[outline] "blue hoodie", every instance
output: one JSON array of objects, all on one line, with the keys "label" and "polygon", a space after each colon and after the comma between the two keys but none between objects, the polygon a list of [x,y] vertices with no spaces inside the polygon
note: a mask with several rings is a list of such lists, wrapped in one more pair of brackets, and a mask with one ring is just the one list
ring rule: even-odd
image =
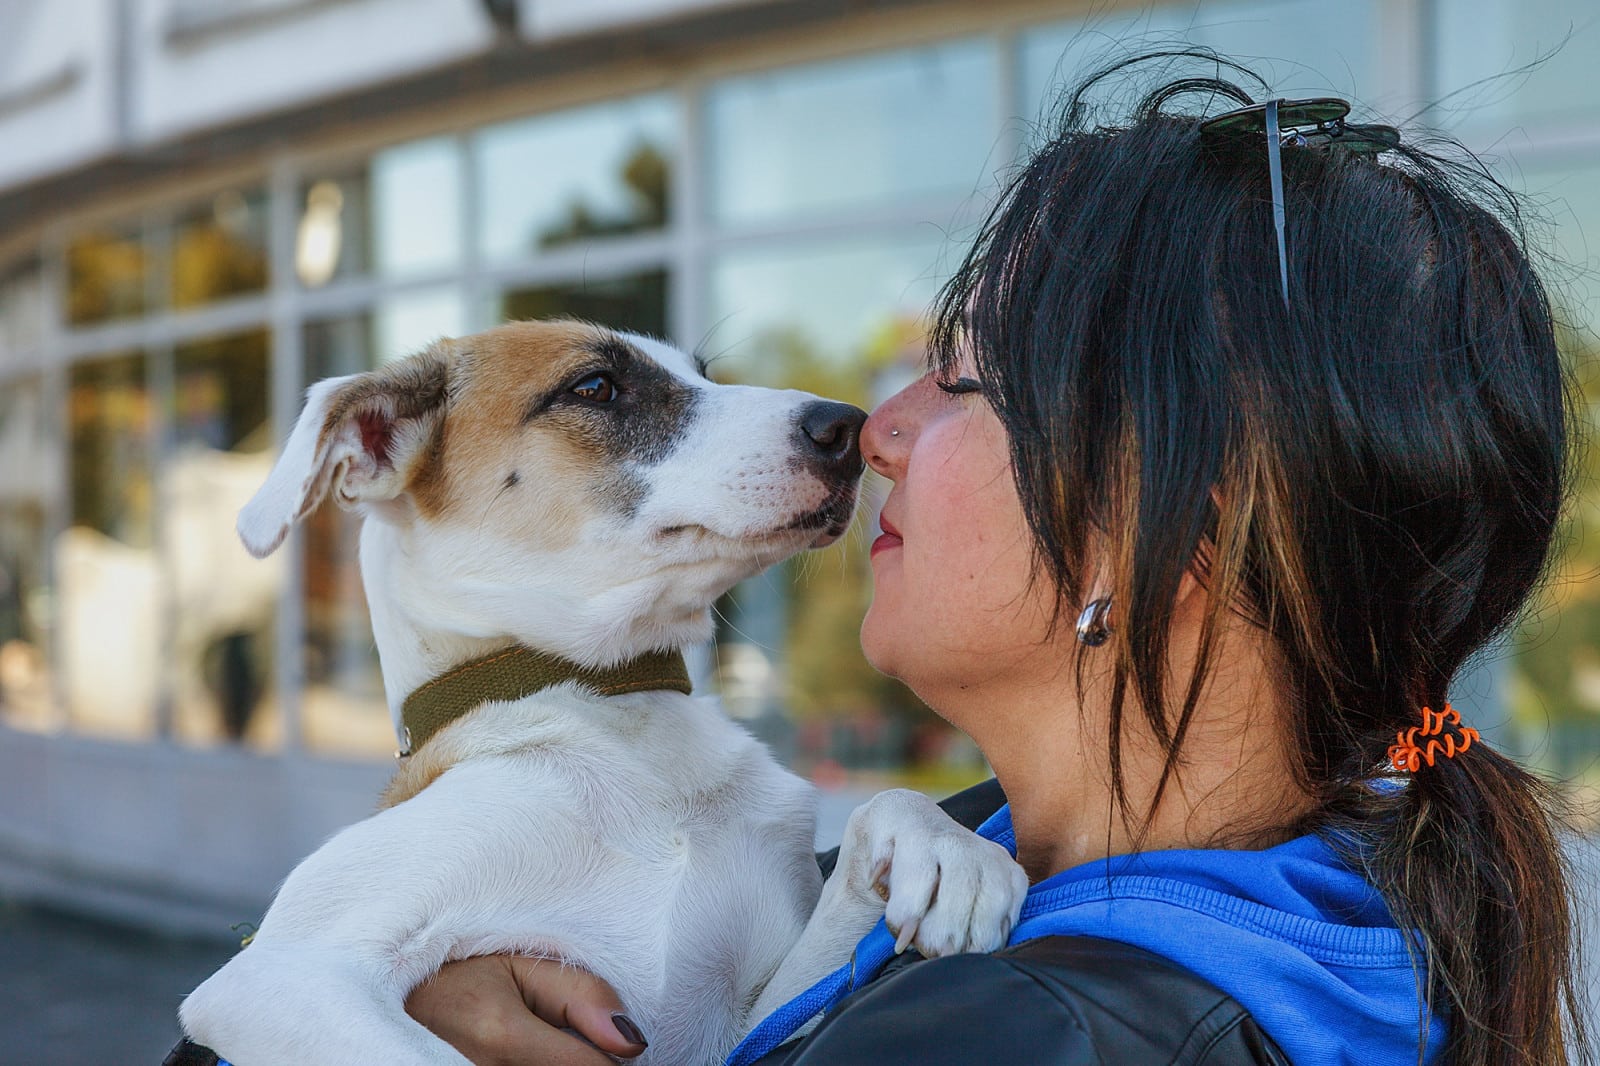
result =
[{"label": "blue hoodie", "polygon": [[[1240,1002],[1297,1066],[1415,1066],[1418,1046],[1418,983],[1405,943],[1379,893],[1316,836],[1304,836],[1267,850],[1171,850],[1098,860],[1064,871],[1031,887],[1010,944],[1050,935],[1090,936],[1132,944],[1162,956],[1200,976]],[[894,938],[881,921],[859,944],[853,961],[764,1020],[729,1057],[728,1066],[747,1066],[786,1040],[808,1019],[868,982],[892,956]],[[1008,805],[982,824],[977,833],[1016,851]],[[1426,1062],[1437,1060],[1446,1038],[1445,1023],[1436,1015],[1430,1021]]]}]

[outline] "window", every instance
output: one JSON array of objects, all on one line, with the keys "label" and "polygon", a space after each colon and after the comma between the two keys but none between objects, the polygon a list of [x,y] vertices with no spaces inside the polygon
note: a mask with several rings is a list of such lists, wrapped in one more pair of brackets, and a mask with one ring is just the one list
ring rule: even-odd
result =
[{"label": "window", "polygon": [[611,279],[586,279],[582,281],[542,285],[505,291],[500,300],[499,320],[512,320],[569,316],[597,322],[616,329],[663,337],[667,334],[667,271],[658,269]]},{"label": "window", "polygon": [[228,297],[263,292],[267,285],[267,210],[264,191],[257,189],[242,192],[228,189],[179,217],[173,229],[170,288],[173,306],[180,309],[200,306]]},{"label": "window", "polygon": [[162,698],[165,625],[164,577],[156,548],[154,513],[154,409],[147,381],[148,356],[135,352],[105,356],[73,366],[69,374],[68,419],[71,499],[69,525],[53,547],[59,584],[58,656],[72,727],[84,732],[134,740],[158,734],[157,707]]},{"label": "window", "polygon": [[839,209],[893,205],[907,198],[926,200],[970,196],[996,162],[998,79],[992,43],[979,39],[739,77],[713,85],[708,96],[709,202],[712,218],[721,223],[767,222]]},{"label": "window", "polygon": [[105,229],[82,234],[73,239],[66,251],[67,281],[67,318],[72,325],[86,325],[113,319],[140,315],[146,310],[147,266],[145,249],[138,230]]},{"label": "window", "polygon": [[480,245],[486,258],[495,261],[523,257],[583,240],[659,230],[668,225],[678,136],[678,116],[670,99],[660,96],[646,97],[536,117],[486,128],[474,140],[479,176]]}]

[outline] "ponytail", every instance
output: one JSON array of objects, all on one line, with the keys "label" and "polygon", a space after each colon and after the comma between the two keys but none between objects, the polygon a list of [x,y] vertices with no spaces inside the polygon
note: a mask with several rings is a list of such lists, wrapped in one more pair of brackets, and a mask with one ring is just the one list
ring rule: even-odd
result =
[{"label": "ponytail", "polygon": [[1462,1066],[1560,1066],[1569,1062],[1567,1049],[1587,1047],[1576,972],[1571,881],[1557,836],[1557,796],[1549,785],[1484,743],[1475,744],[1453,758],[1422,765],[1400,789],[1364,790],[1357,807],[1332,820],[1347,839],[1361,840],[1367,875],[1383,893],[1400,928],[1414,931],[1422,1015],[1417,1062],[1422,1062],[1422,1039],[1435,1016],[1445,1020],[1450,1038],[1440,1062]]}]

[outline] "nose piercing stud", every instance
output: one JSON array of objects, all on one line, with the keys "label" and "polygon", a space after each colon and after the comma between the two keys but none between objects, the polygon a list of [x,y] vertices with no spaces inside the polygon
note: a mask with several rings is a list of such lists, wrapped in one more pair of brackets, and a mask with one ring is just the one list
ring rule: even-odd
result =
[{"label": "nose piercing stud", "polygon": [[898,437],[900,434],[900,430],[897,428],[892,428],[888,434],[892,437]]}]

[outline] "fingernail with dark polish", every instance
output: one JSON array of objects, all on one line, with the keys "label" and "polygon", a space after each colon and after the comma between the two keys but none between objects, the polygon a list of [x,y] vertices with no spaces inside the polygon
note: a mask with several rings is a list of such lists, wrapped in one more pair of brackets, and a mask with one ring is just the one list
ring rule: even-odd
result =
[{"label": "fingernail with dark polish", "polygon": [[646,1039],[636,1025],[625,1013],[614,1013],[611,1017],[616,1028],[621,1035],[631,1043],[644,1047],[648,1046]]}]

